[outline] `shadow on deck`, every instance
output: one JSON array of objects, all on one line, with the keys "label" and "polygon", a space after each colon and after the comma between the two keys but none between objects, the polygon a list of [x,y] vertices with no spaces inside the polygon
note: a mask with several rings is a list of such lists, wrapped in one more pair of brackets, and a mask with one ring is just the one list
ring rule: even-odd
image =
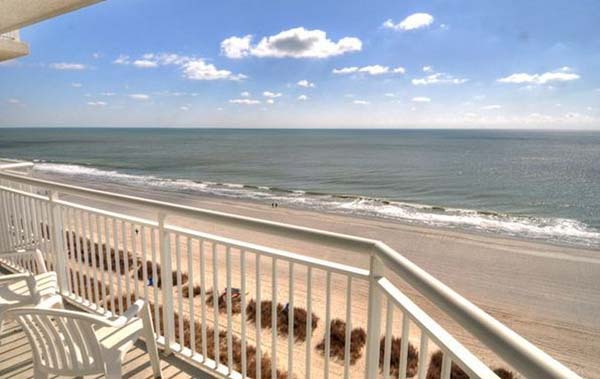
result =
[{"label": "shadow on deck", "polygon": [[[17,322],[6,322],[0,335],[0,378],[23,379],[32,379],[34,376],[31,349],[27,339]],[[138,341],[125,357],[123,371],[123,378],[134,379],[152,379],[151,365],[143,342]],[[172,356],[164,356],[161,352],[161,366],[164,379],[182,379],[186,378],[209,379],[214,377]],[[91,375],[84,378],[104,378],[104,375]],[[51,376],[50,378],[64,378]]]}]

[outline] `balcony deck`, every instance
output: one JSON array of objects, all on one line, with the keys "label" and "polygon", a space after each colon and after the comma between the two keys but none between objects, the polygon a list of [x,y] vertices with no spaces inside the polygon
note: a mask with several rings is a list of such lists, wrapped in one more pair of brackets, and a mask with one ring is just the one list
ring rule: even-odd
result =
[{"label": "balcony deck", "polygon": [[[25,335],[16,322],[6,322],[0,337],[0,378],[29,379],[33,377],[33,367],[31,350]],[[149,379],[153,378],[150,362],[143,342],[138,342],[128,353],[124,361],[123,378],[140,379]],[[210,379],[214,377],[178,359],[173,355],[166,357],[161,353],[161,366],[164,378],[179,379],[189,378]],[[103,378],[104,376],[93,375],[84,378]],[[49,378],[60,378],[53,376]]]}]

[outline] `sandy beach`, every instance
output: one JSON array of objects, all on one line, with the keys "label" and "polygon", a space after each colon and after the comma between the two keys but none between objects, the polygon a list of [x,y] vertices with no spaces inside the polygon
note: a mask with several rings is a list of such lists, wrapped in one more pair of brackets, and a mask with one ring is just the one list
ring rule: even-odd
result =
[{"label": "sandy beach", "polygon": [[[600,317],[600,258],[597,251],[538,243],[490,235],[403,224],[403,223],[330,214],[280,207],[273,210],[272,205],[170,193],[144,192],[139,189],[107,186],[101,189],[113,190],[210,209],[382,240],[386,243],[502,322],[584,377],[600,378]],[[296,241],[188,219],[169,217],[166,222],[224,236],[360,267],[366,267],[367,257]],[[466,346],[494,366],[503,364],[456,324],[397,277],[394,282],[413,300]],[[358,282],[353,288],[353,326],[365,323],[359,315],[366,315],[366,286]],[[333,296],[341,302],[334,305],[334,317],[344,316],[345,278],[336,278],[332,284]],[[316,275],[313,282],[313,310],[321,317],[324,292],[323,279]],[[278,301],[284,303],[287,298],[287,266],[279,265],[278,278],[286,278],[276,289]],[[306,286],[302,270],[298,270],[294,278],[297,293],[295,301],[302,305]],[[111,206],[113,210],[150,218],[154,216],[143,210]],[[277,352],[278,366],[285,369],[287,363],[287,349],[282,342]],[[263,284],[263,299],[268,299],[273,287]],[[319,331],[313,337],[313,346],[318,343],[323,330],[323,317]],[[270,331],[264,329],[262,341],[269,346]],[[297,344],[294,349],[294,355],[303,353],[303,348]],[[234,258],[233,272],[239,272],[238,259]],[[249,279],[248,289],[252,294],[256,285]],[[232,279],[235,287],[240,278],[234,275]],[[316,372],[323,362],[314,362]],[[264,272],[271,272],[268,264],[263,266]],[[250,273],[254,268],[251,262],[247,268]],[[212,267],[209,259],[206,266]]]}]

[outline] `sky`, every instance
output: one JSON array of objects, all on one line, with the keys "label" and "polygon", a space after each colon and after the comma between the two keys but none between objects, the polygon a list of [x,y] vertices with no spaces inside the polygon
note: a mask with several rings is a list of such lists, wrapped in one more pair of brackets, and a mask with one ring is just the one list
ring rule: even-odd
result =
[{"label": "sky", "polygon": [[195,127],[310,128],[518,128],[600,129],[600,2],[596,0],[494,1],[489,0],[383,1],[318,1],[224,0],[219,2],[190,0],[110,0],[21,29],[21,39],[29,43],[31,52],[27,57],[0,64],[0,127]]}]

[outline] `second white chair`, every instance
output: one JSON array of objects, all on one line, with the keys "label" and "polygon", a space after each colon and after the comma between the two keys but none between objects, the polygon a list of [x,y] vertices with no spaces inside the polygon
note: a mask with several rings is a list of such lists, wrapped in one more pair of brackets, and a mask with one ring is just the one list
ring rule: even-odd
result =
[{"label": "second white chair", "polygon": [[35,379],[47,379],[49,375],[83,376],[104,373],[107,379],[121,379],[121,370],[124,356],[138,338],[143,334],[151,361],[154,377],[161,377],[160,363],[148,304],[142,300],[138,300],[120,317],[115,320],[87,313],[60,309],[49,309],[50,304],[46,303],[41,307],[27,307],[13,309],[5,313],[21,325],[32,347]]}]

